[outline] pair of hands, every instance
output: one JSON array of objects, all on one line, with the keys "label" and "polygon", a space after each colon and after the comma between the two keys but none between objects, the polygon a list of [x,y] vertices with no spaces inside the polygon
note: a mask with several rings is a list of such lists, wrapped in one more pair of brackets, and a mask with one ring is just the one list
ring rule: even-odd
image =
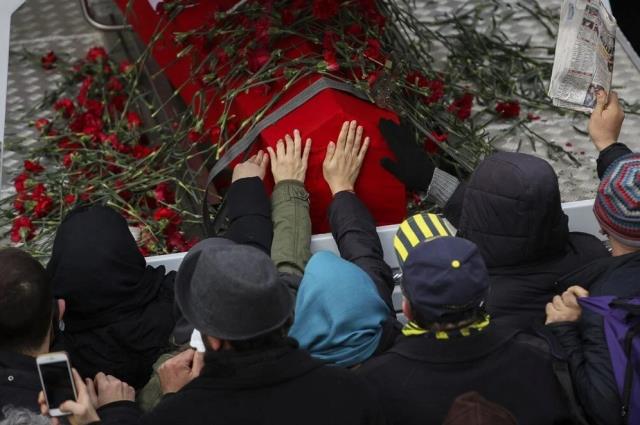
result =
[{"label": "pair of hands", "polygon": [[[277,142],[275,151],[271,146],[267,148],[268,154],[261,151],[247,161],[236,166],[233,173],[233,182],[242,178],[255,177],[264,178],[269,164],[276,184],[285,180],[294,180],[304,183],[312,141],[307,138],[303,149],[301,136],[299,130],[294,130],[293,137],[286,135],[284,139]],[[363,138],[363,128],[357,125],[356,121],[345,121],[342,126],[336,143],[332,141],[328,144],[323,165],[323,175],[333,195],[341,191],[353,191],[363,162],[370,143],[369,137]]]},{"label": "pair of hands", "polygon": [[589,292],[585,289],[579,286],[571,286],[560,296],[555,296],[552,301],[546,305],[546,324],[565,322],[575,322],[579,320],[582,310],[578,302],[578,298],[586,297],[589,296]]},{"label": "pair of hands", "polygon": [[[106,375],[101,372],[97,374],[94,380],[87,378],[84,382],[75,368],[73,368],[72,373],[77,394],[77,401],[70,400],[63,403],[58,409],[72,414],[69,418],[69,422],[73,425],[86,425],[100,420],[96,411],[99,408],[108,404],[120,401],[135,401],[135,390],[126,383],[110,375]],[[39,393],[38,401],[42,415],[48,416],[49,410],[43,391]],[[51,425],[60,425],[59,418],[52,418]]]}]

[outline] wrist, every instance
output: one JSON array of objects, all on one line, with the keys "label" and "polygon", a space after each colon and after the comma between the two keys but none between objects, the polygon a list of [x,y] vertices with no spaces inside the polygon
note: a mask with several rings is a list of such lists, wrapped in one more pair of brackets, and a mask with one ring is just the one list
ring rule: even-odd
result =
[{"label": "wrist", "polygon": [[611,146],[617,143],[615,139],[611,139],[603,141],[597,140],[599,141],[593,140],[594,144],[599,152],[601,152],[610,146]]},{"label": "wrist", "polygon": [[337,193],[345,191],[351,192],[355,192],[354,187],[353,185],[343,184],[339,184],[341,185],[330,186],[330,191],[331,189],[332,196],[335,196]]}]

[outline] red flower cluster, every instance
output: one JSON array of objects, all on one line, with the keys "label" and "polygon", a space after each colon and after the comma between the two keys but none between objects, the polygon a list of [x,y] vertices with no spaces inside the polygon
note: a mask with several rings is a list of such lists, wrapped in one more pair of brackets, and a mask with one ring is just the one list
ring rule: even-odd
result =
[{"label": "red flower cluster", "polygon": [[497,102],[495,109],[498,114],[499,114],[501,118],[507,119],[516,118],[520,115],[520,105],[518,101],[511,101],[509,102]]},{"label": "red flower cluster", "polygon": [[416,71],[415,71],[407,75],[406,79],[408,83],[412,84],[422,89],[428,89],[430,94],[423,96],[423,102],[429,106],[442,100],[445,94],[444,87],[445,89],[444,81],[438,78],[433,79],[431,80],[427,78],[422,74]]},{"label": "red flower cluster", "polygon": [[474,99],[474,95],[470,93],[465,93],[463,96],[457,99],[449,106],[447,110],[451,113],[457,116],[460,120],[464,121],[470,117]]},{"label": "red flower cluster", "polygon": [[24,241],[28,241],[32,239],[35,235],[35,227],[29,218],[24,216],[17,216],[13,221],[10,236],[12,242],[17,243]]}]

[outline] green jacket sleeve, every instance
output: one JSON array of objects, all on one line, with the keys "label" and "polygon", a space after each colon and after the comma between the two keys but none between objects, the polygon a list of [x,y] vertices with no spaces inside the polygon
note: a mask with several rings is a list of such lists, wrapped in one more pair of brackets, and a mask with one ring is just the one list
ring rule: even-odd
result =
[{"label": "green jacket sleeve", "polygon": [[293,180],[280,181],[275,187],[271,199],[273,227],[274,234],[271,253],[272,259],[280,272],[301,276],[310,257],[311,223],[309,212],[309,195],[301,182]]}]

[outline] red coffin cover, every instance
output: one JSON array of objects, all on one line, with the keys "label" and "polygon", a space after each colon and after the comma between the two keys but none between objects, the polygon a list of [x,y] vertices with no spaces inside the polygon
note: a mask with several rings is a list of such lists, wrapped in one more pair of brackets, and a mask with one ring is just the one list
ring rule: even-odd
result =
[{"label": "red coffin cover", "polygon": [[[365,128],[365,134],[371,138],[371,144],[356,189],[358,195],[371,211],[378,225],[394,224],[402,221],[406,213],[406,199],[404,186],[380,166],[380,158],[393,157],[376,126],[380,118],[398,120],[396,115],[373,104],[336,90],[325,90],[262,132],[253,149],[263,149],[267,146],[274,146],[279,139],[296,128],[301,131],[303,138],[311,137],[313,141],[306,181],[306,185],[311,197],[311,215],[314,233],[324,233],[330,231],[327,218],[327,210],[331,200],[331,194],[322,174],[322,165],[327,144],[336,139],[343,121],[355,119]],[[185,10],[171,23],[153,10],[147,0],[116,0],[134,29],[145,43],[149,43],[157,28],[166,26],[165,35],[153,48],[153,55],[174,87],[181,87],[180,95],[188,105],[201,87],[191,80],[191,55],[176,60],[177,54],[184,48],[175,43],[171,34],[196,28],[207,22],[207,17],[221,8],[226,9],[236,3],[232,0],[208,0]],[[269,101],[273,94],[253,92],[237,97],[233,111],[241,121],[250,116]],[[279,107],[313,82],[313,78],[293,86],[273,108]],[[211,110],[209,122],[213,126],[217,118],[216,111]],[[266,180],[269,189],[272,185],[271,179]]]}]

